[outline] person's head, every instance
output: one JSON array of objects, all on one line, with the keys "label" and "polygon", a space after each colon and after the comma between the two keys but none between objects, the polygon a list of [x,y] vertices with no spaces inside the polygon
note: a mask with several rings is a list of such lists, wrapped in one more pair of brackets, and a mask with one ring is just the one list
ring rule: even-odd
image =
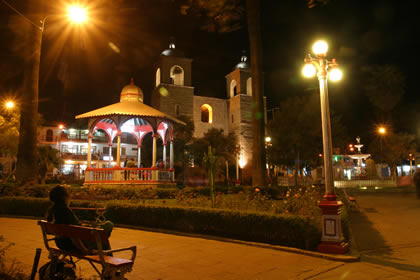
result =
[{"label": "person's head", "polygon": [[67,204],[70,198],[70,196],[65,187],[60,185],[57,185],[50,191],[49,196],[50,200],[56,204],[64,203]]}]

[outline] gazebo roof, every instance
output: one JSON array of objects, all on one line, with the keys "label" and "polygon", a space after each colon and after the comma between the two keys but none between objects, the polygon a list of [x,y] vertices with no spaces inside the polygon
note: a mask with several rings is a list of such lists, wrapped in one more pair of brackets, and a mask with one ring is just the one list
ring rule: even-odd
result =
[{"label": "gazebo roof", "polygon": [[171,116],[157,110],[140,102],[134,101],[125,101],[116,103],[82,114],[76,116],[75,118],[78,119],[91,118],[96,117],[117,115],[128,116],[148,117],[163,118],[167,119],[180,124],[185,125],[185,123]]}]

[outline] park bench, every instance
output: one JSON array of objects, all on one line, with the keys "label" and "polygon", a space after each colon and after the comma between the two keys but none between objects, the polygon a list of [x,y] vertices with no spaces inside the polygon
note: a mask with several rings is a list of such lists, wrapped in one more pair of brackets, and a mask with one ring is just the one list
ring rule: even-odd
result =
[{"label": "park bench", "polygon": [[[121,279],[125,279],[124,274],[131,271],[133,266],[136,255],[136,246],[129,247],[110,250],[103,250],[103,248],[109,247],[109,239],[104,229],[73,225],[53,224],[43,220],[42,220],[37,222],[41,226],[45,246],[49,252],[49,259],[65,259],[66,257],[75,258],[79,260],[85,260],[89,262],[98,274],[101,279],[110,279],[114,280]],[[50,245],[50,242],[54,241],[57,236],[75,239],[82,241],[92,242],[96,243],[97,250],[94,250],[92,255],[87,255],[66,251],[58,248],[54,245]],[[130,259],[117,258],[112,255],[114,252],[131,251],[131,255]],[[99,270],[95,264],[100,264],[103,270]]]},{"label": "park bench", "polygon": [[359,209],[359,207],[355,198],[351,196],[348,195],[345,189],[343,189],[343,191],[345,198],[347,201],[351,211],[352,210],[358,211]]}]

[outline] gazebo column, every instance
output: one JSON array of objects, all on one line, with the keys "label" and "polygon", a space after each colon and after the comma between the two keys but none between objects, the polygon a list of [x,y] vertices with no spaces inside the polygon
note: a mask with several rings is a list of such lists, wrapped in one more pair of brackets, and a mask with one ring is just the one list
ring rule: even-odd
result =
[{"label": "gazebo column", "polygon": [[153,134],[153,145],[152,156],[153,154],[152,161],[152,167],[156,167],[156,147],[157,139],[156,134]]},{"label": "gazebo column", "polygon": [[112,143],[110,143],[109,146],[109,167],[113,166],[112,165]]},{"label": "gazebo column", "polygon": [[174,157],[173,144],[173,140],[170,140],[170,169],[173,169],[174,165]]},{"label": "gazebo column", "polygon": [[171,139],[170,142],[170,171],[172,171],[172,182],[176,181],[175,180],[175,176],[173,166],[174,168],[174,160],[173,143],[173,139]]},{"label": "gazebo column", "polygon": [[165,170],[167,168],[166,159],[166,143],[163,143],[163,160]]},{"label": "gazebo column", "polygon": [[121,150],[120,152],[121,146],[121,131],[118,131],[117,134],[117,159],[116,166],[119,167],[120,167],[120,156]]},{"label": "gazebo column", "polygon": [[90,168],[91,166],[91,153],[92,139],[92,135],[90,132],[88,135],[88,146],[87,163],[87,168]]},{"label": "gazebo column", "polygon": [[137,164],[137,167],[140,168],[141,164],[141,147],[139,144],[138,149],[138,157],[137,162],[138,160]]}]

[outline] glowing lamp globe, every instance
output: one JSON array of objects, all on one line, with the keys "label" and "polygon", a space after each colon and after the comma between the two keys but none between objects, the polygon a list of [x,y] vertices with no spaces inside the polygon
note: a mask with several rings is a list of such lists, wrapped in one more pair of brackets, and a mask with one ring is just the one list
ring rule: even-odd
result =
[{"label": "glowing lamp globe", "polygon": [[87,13],[85,8],[78,6],[69,6],[68,11],[68,15],[71,21],[75,23],[82,23],[86,21],[87,19]]},{"label": "glowing lamp globe", "polygon": [[271,137],[268,136],[265,138],[265,142],[271,142]]},{"label": "glowing lamp globe", "polygon": [[324,41],[317,41],[313,46],[313,52],[317,55],[326,55],[326,54],[328,50],[328,44]]},{"label": "glowing lamp globe", "polygon": [[379,127],[378,130],[379,133],[383,135],[384,134],[386,133],[386,129],[383,127]]},{"label": "glowing lamp globe", "polygon": [[312,64],[306,64],[303,69],[302,72],[303,76],[308,78],[313,77],[316,73],[316,69],[314,65]]},{"label": "glowing lamp globe", "polygon": [[333,81],[337,81],[341,80],[342,76],[342,72],[337,68],[333,68],[329,73],[329,79]]}]

